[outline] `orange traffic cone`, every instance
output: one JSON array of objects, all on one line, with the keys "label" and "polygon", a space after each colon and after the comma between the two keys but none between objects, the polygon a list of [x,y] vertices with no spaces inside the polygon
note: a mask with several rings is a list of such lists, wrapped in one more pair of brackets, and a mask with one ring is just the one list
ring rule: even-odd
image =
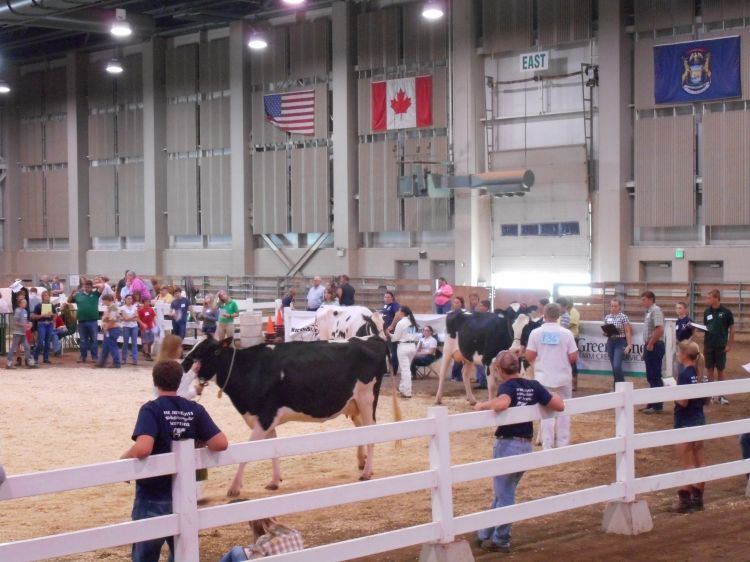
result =
[{"label": "orange traffic cone", "polygon": [[272,319],[272,315],[269,315],[266,329],[266,333],[275,333],[274,327]]},{"label": "orange traffic cone", "polygon": [[283,319],[283,313],[282,308],[277,309],[276,322],[276,326],[282,326],[284,322]]}]

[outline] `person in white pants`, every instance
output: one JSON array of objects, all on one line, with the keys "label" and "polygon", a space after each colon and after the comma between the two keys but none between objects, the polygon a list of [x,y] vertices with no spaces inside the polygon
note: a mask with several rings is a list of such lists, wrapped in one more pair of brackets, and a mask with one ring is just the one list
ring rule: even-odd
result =
[{"label": "person in white pants", "polygon": [[409,398],[412,396],[412,382],[410,366],[415,355],[417,346],[416,344],[419,337],[417,323],[410,308],[403,305],[395,315],[394,319],[396,323],[391,341],[397,345],[397,356],[399,364],[400,377],[399,392],[402,397]]},{"label": "person in white pants", "polygon": [[[530,333],[526,353],[526,360],[534,366],[534,376],[549,392],[558,394],[564,401],[572,397],[572,365],[577,359],[577,347],[572,332],[557,323],[560,316],[560,307],[554,303],[549,303],[544,310],[544,325]],[[554,418],[541,420],[542,448],[547,449],[569,445],[570,439],[570,417],[566,415],[559,415]]]}]

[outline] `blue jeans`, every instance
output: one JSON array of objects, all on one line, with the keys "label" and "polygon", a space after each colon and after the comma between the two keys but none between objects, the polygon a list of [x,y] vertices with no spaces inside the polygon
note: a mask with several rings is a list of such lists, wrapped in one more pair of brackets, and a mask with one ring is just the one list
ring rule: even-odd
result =
[{"label": "blue jeans", "polygon": [[43,354],[43,358],[45,362],[49,362],[49,351],[52,340],[52,335],[54,331],[52,322],[37,322],[37,340],[35,348],[34,358],[37,363],[41,351]]},{"label": "blue jeans", "polygon": [[102,349],[102,356],[98,363],[101,367],[105,365],[108,357],[111,353],[113,359],[113,363],[116,367],[120,367],[120,353],[117,341],[121,334],[121,328],[112,328],[104,337]]},{"label": "blue jeans", "polygon": [[451,306],[451,301],[448,301],[448,302],[442,305],[435,304],[437,314],[447,314],[450,312]]},{"label": "blue jeans", "polygon": [[462,374],[463,366],[463,362],[458,362],[454,361],[451,373],[451,380],[457,382],[461,382],[463,379]]},{"label": "blue jeans", "polygon": [[[158,562],[161,549],[165,541],[168,545],[170,551],[169,562],[174,562],[174,546],[173,537],[166,537],[132,544],[132,562]],[[172,514],[172,503],[171,499],[165,500],[156,500],[140,497],[136,491],[136,496],[134,502],[132,512],[132,520],[138,520],[145,519],[164,515]]]},{"label": "blue jeans", "polygon": [[88,321],[78,321],[78,327],[80,342],[80,353],[81,359],[85,361],[87,353],[89,350],[90,352],[92,360],[96,361],[98,357],[98,343],[97,339],[98,335],[98,323],[95,319]]},{"label": "blue jeans", "polygon": [[627,342],[625,338],[616,338],[612,337],[607,339],[606,346],[606,350],[612,366],[613,375],[615,384],[619,382],[625,382],[624,372],[623,368],[624,350],[627,345]]},{"label": "blue jeans", "polygon": [[172,334],[184,339],[186,334],[186,322],[178,322],[172,321]]},{"label": "blue jeans", "polygon": [[[514,505],[516,488],[524,472],[518,472],[494,477],[493,484],[495,497],[491,507],[493,509],[511,505]],[[513,439],[497,439],[493,451],[493,458],[500,458],[525,454],[532,452],[531,440]],[[478,530],[478,539],[483,540],[491,539],[495,543],[501,546],[510,546],[511,538],[511,524],[504,524],[499,526]]]},{"label": "blue jeans", "polygon": [[242,562],[248,560],[247,556],[245,554],[243,547],[239,546],[235,546],[221,558],[220,562]]},{"label": "blue jeans", "polygon": [[[662,376],[662,364],[665,353],[665,343],[660,341],[655,344],[652,351],[644,350],[644,359],[646,366],[646,376],[651,388],[664,387]],[[660,412],[663,408],[663,403],[651,403],[646,406]]]},{"label": "blue jeans", "polygon": [[133,364],[137,364],[138,360],[138,349],[137,345],[138,333],[138,326],[132,327],[123,327],[122,330],[123,344],[121,357],[123,363],[127,361],[127,354],[129,341],[132,341],[132,352],[131,352]]},{"label": "blue jeans", "polygon": [[487,387],[486,369],[484,365],[475,366],[476,370],[476,381],[478,386],[485,388]]}]

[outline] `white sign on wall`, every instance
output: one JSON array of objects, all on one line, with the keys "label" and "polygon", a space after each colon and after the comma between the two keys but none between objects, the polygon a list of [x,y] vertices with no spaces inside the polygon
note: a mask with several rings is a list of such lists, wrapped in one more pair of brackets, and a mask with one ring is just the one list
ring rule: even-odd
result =
[{"label": "white sign on wall", "polygon": [[549,67],[549,51],[540,51],[538,52],[522,54],[520,56],[520,72],[529,72],[547,70]]}]

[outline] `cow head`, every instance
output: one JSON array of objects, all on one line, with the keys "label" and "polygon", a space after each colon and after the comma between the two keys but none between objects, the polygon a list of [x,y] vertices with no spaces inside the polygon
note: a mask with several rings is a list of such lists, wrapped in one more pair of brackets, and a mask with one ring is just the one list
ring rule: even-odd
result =
[{"label": "cow head", "polygon": [[198,378],[203,381],[208,381],[216,375],[217,360],[224,349],[231,347],[233,342],[232,338],[227,338],[222,341],[218,341],[209,336],[198,342],[185,357],[182,362],[182,367],[185,372],[193,368],[194,364],[199,363]]}]

